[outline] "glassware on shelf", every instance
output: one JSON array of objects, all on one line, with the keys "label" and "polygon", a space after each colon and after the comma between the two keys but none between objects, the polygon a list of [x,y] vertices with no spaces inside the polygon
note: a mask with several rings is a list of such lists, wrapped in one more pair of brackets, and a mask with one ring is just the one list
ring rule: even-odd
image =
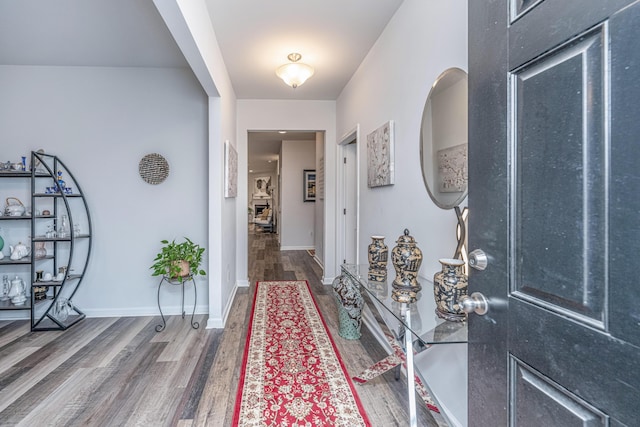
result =
[{"label": "glassware on shelf", "polygon": [[60,225],[57,230],[57,236],[61,238],[65,238],[69,236],[70,229],[69,228],[69,223],[67,215],[62,215]]},{"label": "glassware on shelf", "polygon": [[69,299],[61,298],[55,304],[53,310],[53,314],[57,319],[61,321],[65,321],[69,316],[72,312],[73,308],[73,304]]},{"label": "glassware on shelf", "polygon": [[35,242],[35,244],[34,257],[37,259],[41,259],[46,257],[47,256],[47,252],[45,246],[45,242]]},{"label": "glassware on shelf", "polygon": [[3,278],[3,282],[2,295],[0,295],[0,301],[6,301],[10,299],[9,295],[10,285],[8,275],[4,275]]}]

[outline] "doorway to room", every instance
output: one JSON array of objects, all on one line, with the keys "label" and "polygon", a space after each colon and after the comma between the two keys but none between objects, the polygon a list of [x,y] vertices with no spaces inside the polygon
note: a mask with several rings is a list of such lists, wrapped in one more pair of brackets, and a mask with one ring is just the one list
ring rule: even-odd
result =
[{"label": "doorway to room", "polygon": [[339,143],[339,149],[338,164],[339,178],[338,187],[339,191],[338,200],[338,229],[343,238],[338,240],[338,244],[342,256],[338,258],[342,263],[346,263],[359,264],[359,202],[359,171],[358,154],[359,150],[358,145],[359,125],[343,137]]},{"label": "doorway to room", "polygon": [[[324,187],[319,184],[323,168],[317,166],[323,161],[324,133],[313,131],[249,131],[247,150],[248,222],[247,233],[273,233],[277,241],[277,250],[310,250],[312,254],[317,249],[322,250],[323,222],[322,209],[318,206],[323,204],[323,197],[317,192]],[[255,260],[251,259],[253,251],[248,247],[248,265],[250,270]]]}]

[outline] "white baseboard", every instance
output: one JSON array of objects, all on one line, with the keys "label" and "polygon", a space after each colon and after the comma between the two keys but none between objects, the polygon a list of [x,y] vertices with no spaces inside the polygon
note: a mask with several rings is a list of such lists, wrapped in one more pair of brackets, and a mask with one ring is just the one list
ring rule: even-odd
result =
[{"label": "white baseboard", "polygon": [[236,282],[236,286],[239,287],[249,287],[250,285],[248,279],[243,279],[245,280],[239,280]]},{"label": "white baseboard", "polygon": [[335,280],[335,277],[329,277],[323,276],[322,281],[323,285],[332,285],[334,280]]},{"label": "white baseboard", "polygon": [[316,263],[323,269],[324,269],[324,265],[323,265],[321,260],[315,255],[314,254],[313,258]]},{"label": "white baseboard", "polygon": [[390,354],[391,354],[393,350],[377,321],[367,305],[366,304],[362,312],[362,320],[365,325],[376,339],[381,346]]},{"label": "white baseboard", "polygon": [[280,250],[310,250],[316,248],[313,246],[282,246],[281,245]]},{"label": "white baseboard", "polygon": [[[88,317],[100,318],[103,317],[131,317],[154,316],[160,315],[157,305],[152,307],[118,308],[106,308],[86,309],[79,307],[86,315]],[[162,314],[165,316],[182,315],[182,307],[179,305],[173,305],[171,306],[162,306]],[[208,314],[208,306],[202,305],[196,306],[195,314]],[[193,307],[184,306],[185,312],[190,315],[193,311]]]},{"label": "white baseboard", "polygon": [[222,328],[225,325],[231,310],[239,286],[236,282],[236,287],[235,285],[233,289],[225,307],[223,311],[222,324],[223,322]]},{"label": "white baseboard", "polygon": [[[223,311],[222,318],[216,318],[210,316],[207,322],[206,329],[223,329],[229,316],[237,291],[241,287],[248,287],[248,281],[237,281],[234,287],[225,307]],[[246,286],[241,285],[242,282],[246,283]]]}]

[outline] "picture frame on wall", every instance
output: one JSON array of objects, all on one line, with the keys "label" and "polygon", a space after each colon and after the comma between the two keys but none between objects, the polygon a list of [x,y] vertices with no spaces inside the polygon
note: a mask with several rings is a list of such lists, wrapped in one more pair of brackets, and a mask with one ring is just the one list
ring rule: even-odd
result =
[{"label": "picture frame on wall", "polygon": [[458,193],[463,191],[467,188],[468,178],[467,166],[468,162],[467,143],[466,143],[442,149],[437,151],[438,175],[438,190],[443,193]]},{"label": "picture frame on wall", "polygon": [[367,135],[367,173],[368,177],[367,182],[369,188],[392,185],[394,184],[394,122],[391,120]]},{"label": "picture frame on wall", "polygon": [[233,198],[237,197],[238,164],[238,155],[236,150],[228,139],[225,142],[225,198]]},{"label": "picture frame on wall", "polygon": [[305,169],[303,172],[303,202],[315,202],[316,198],[316,170],[311,170]]},{"label": "picture frame on wall", "polygon": [[267,177],[261,176],[263,177],[258,177],[254,178],[253,195],[253,199],[271,199],[273,190],[273,186],[272,184],[271,177]]}]

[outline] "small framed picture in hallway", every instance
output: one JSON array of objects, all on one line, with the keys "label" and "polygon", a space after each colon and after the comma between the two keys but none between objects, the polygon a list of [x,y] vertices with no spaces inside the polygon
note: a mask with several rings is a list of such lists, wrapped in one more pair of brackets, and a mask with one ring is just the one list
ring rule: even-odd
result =
[{"label": "small framed picture in hallway", "polygon": [[315,202],[316,198],[316,170],[303,170],[303,202]]}]

